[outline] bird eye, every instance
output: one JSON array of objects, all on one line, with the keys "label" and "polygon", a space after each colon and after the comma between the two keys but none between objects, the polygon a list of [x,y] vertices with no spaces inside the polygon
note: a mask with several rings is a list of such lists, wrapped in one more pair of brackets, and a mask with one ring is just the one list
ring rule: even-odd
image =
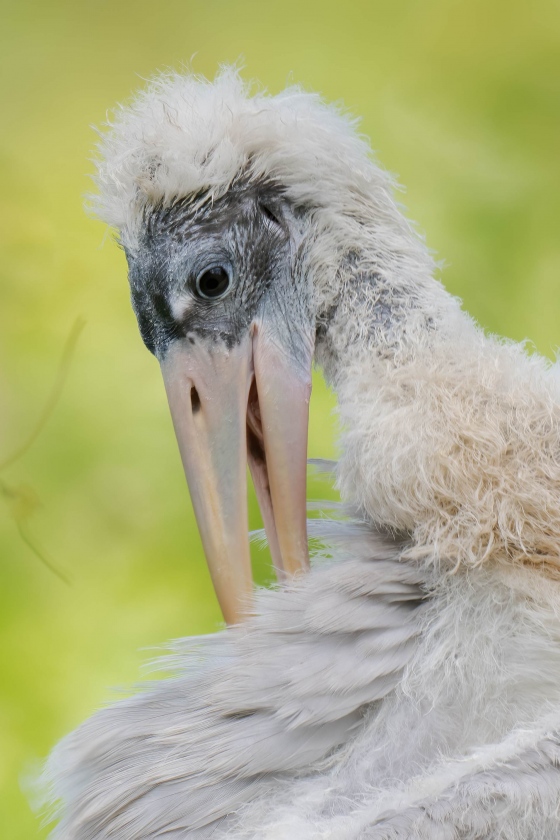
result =
[{"label": "bird eye", "polygon": [[216,299],[224,296],[229,289],[231,282],[230,272],[222,266],[213,266],[200,273],[196,281],[196,291],[199,297],[206,299]]}]

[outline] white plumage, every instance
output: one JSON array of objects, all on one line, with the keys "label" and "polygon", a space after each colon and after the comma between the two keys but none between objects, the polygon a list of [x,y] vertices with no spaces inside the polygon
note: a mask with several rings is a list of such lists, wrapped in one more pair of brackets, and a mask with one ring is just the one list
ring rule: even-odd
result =
[{"label": "white plumage", "polygon": [[129,255],[138,253],[150,209],[177,205],[182,200],[217,207],[231,189],[276,185],[297,219],[294,283],[307,285],[316,331],[315,357],[338,396],[343,432],[337,478],[344,500],[353,510],[351,521],[312,523],[328,547],[307,576],[256,597],[251,618],[212,637],[178,642],[173,659],[178,675],[98,713],[56,747],[45,771],[61,818],[53,836],[62,840],[184,840],[211,836],[243,840],[476,840],[553,840],[560,835],[560,386],[556,368],[519,345],[485,335],[435,279],[430,254],[393,199],[391,181],[372,161],[353,124],[315,97],[293,88],[276,97],[250,96],[235,72],[226,70],[212,83],[189,76],[167,76],[155,82],[128,108],[120,110],[101,143],[95,211],[117,230]]}]

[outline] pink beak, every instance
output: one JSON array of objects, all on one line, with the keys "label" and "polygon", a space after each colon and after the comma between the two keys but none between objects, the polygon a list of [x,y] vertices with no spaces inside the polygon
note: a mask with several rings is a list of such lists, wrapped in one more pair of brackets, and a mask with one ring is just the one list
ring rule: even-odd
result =
[{"label": "pink beak", "polygon": [[225,620],[229,623],[238,622],[251,608],[252,580],[248,534],[246,464],[249,464],[274,563],[280,580],[301,573],[309,567],[306,519],[306,472],[308,420],[311,383],[312,345],[308,342],[307,358],[293,362],[264,324],[254,323],[246,338],[232,348],[182,341],[172,345],[161,366],[175,430],[201,537],[214,586]]}]

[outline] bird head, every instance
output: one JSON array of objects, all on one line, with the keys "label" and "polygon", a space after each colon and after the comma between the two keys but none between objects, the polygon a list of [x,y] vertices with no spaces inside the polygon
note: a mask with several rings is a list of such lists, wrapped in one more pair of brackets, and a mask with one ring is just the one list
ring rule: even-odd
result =
[{"label": "bird head", "polygon": [[353,318],[345,303],[352,280],[367,276],[365,289],[387,321],[387,292],[396,309],[407,278],[424,252],[392,199],[389,178],[371,162],[367,145],[357,136],[352,122],[314,96],[292,88],[275,97],[260,93],[251,96],[235,70],[224,70],[213,83],[186,74],[158,78],[128,107],[119,110],[100,144],[95,211],[117,230],[128,259],[132,301],[144,343],[160,363],[179,447],[206,556],[225,620],[235,622],[247,606],[252,586],[247,528],[246,463],[250,467],[275,567],[280,578],[301,574],[308,566],[305,495],[308,414],[314,351],[323,352],[324,360],[336,356],[336,344],[375,330],[383,320]]},{"label": "bird head", "polygon": [[250,466],[276,568],[280,576],[298,574],[308,565],[305,504],[307,426],[314,338],[314,327],[308,283],[297,274],[298,247],[301,237],[297,219],[279,191],[240,183],[214,202],[194,203],[188,198],[168,206],[151,207],[136,248],[128,254],[132,299],[144,342],[160,362],[176,434],[205,551],[224,617],[234,622],[251,586],[246,499],[246,463]]}]

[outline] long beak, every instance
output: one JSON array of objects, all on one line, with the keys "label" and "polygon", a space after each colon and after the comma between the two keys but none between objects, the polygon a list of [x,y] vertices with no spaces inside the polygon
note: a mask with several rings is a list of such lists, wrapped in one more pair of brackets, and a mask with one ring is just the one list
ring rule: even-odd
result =
[{"label": "long beak", "polygon": [[311,387],[311,350],[305,364],[293,362],[262,324],[254,324],[245,338],[231,349],[199,343],[174,342],[162,363],[162,371],[175,430],[201,537],[214,586],[225,620],[235,624],[250,610],[252,580],[248,534],[246,468],[249,463],[274,563],[280,578],[300,573],[308,567],[306,520],[306,460],[309,400]]}]

